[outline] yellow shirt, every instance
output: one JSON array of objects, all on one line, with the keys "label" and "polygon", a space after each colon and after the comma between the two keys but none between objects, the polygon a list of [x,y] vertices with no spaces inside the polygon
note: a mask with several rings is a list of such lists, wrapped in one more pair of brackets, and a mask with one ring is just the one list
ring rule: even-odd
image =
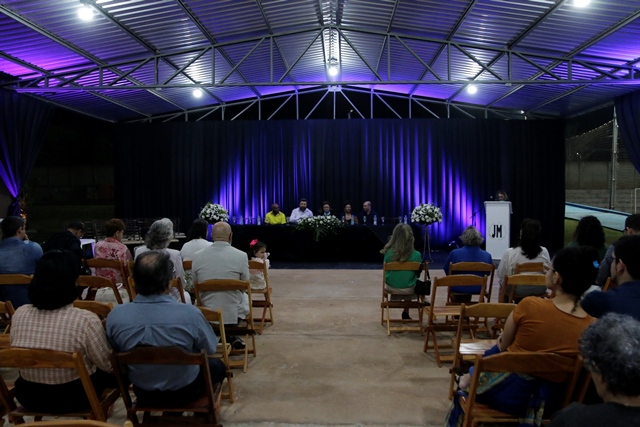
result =
[{"label": "yellow shirt", "polygon": [[266,214],[265,219],[265,223],[270,224],[268,225],[286,224],[286,219],[285,215],[281,212],[280,212],[276,215],[274,215],[271,211]]}]

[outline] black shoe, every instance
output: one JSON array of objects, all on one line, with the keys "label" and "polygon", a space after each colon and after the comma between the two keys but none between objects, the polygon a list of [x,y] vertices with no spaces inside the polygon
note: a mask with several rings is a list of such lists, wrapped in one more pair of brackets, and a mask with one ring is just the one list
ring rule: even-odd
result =
[{"label": "black shoe", "polygon": [[411,318],[408,312],[403,311],[402,314],[402,319],[405,320],[411,320]]},{"label": "black shoe", "polygon": [[229,342],[231,345],[232,349],[237,350],[241,350],[245,349],[245,345],[244,341],[240,338],[236,336],[230,338]]}]

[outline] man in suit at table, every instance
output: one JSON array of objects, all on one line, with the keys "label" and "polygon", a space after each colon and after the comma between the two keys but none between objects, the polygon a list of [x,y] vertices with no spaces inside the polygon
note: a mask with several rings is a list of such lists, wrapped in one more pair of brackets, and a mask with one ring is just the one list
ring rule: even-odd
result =
[{"label": "man in suit at table", "polygon": [[290,217],[290,223],[296,224],[300,219],[313,216],[313,213],[307,207],[307,199],[303,198],[299,202],[299,207],[293,210]]},{"label": "man in suit at table", "polygon": [[[223,222],[213,224],[212,233],[213,244],[195,253],[192,262],[192,273],[196,283],[201,283],[207,280],[218,279],[232,279],[246,281],[250,279],[247,254],[231,246],[232,232],[230,224]],[[224,325],[236,325],[239,319],[245,319],[250,312],[248,294],[237,290],[218,292],[202,292],[201,297],[202,305],[209,308],[222,310]],[[234,349],[244,349],[244,344],[239,337],[229,337],[229,341]]]},{"label": "man in suit at table", "polygon": [[264,220],[265,224],[273,225],[277,225],[286,224],[286,219],[285,215],[281,212],[278,204],[274,202],[271,206],[271,211],[267,213]]},{"label": "man in suit at table", "polygon": [[[37,262],[42,257],[43,253],[41,246],[37,243],[29,241],[25,228],[24,220],[20,217],[14,216],[8,216],[2,220],[1,227],[3,236],[3,240],[0,244],[0,274],[19,274],[30,275],[34,274]],[[5,301],[10,300],[16,309],[22,305],[30,303],[28,296],[28,287],[24,285],[4,285],[0,287],[0,300]]]}]

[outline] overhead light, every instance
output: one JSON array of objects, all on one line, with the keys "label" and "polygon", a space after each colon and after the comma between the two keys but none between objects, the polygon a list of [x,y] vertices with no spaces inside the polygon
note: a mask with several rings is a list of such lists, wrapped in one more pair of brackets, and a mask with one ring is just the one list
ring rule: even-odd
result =
[{"label": "overhead light", "polygon": [[467,92],[472,95],[477,93],[477,86],[473,84],[469,84],[467,87]]},{"label": "overhead light", "polygon": [[193,90],[192,95],[196,98],[201,98],[203,94],[203,93],[202,89],[198,88],[197,88]]},{"label": "overhead light", "polygon": [[335,65],[331,65],[328,70],[329,75],[333,77],[337,76],[339,71],[337,66]]},{"label": "overhead light", "polygon": [[83,5],[83,6],[79,8],[77,12],[79,18],[85,21],[90,21],[93,19],[94,15],[94,11],[92,7],[88,5]]},{"label": "overhead light", "polygon": [[585,7],[589,5],[590,1],[591,0],[574,0],[573,4],[577,7]]}]

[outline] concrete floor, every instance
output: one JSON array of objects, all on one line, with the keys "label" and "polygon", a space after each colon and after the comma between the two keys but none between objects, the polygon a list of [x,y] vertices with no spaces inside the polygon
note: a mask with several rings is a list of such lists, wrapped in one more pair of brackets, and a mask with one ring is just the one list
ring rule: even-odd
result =
[{"label": "concrete floor", "polygon": [[[224,427],[262,426],[442,426],[450,403],[447,397],[449,378],[447,365],[437,368],[432,353],[422,353],[423,337],[417,333],[397,333],[387,336],[385,328],[380,325],[381,270],[274,270],[270,274],[276,322],[257,338],[258,356],[250,359],[248,371],[234,370],[236,401],[232,404],[223,400],[221,414]],[[124,408],[120,399],[109,422],[121,425],[125,422]],[[441,270],[434,275],[444,275]]]}]

